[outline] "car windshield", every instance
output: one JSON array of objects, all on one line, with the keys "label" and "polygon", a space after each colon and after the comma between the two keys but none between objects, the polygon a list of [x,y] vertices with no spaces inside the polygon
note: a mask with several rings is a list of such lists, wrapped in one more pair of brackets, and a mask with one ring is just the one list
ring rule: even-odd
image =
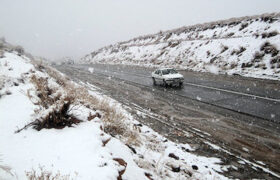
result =
[{"label": "car windshield", "polygon": [[178,72],[176,70],[172,69],[165,69],[163,70],[162,71],[163,76],[164,75],[171,74],[177,74]]}]

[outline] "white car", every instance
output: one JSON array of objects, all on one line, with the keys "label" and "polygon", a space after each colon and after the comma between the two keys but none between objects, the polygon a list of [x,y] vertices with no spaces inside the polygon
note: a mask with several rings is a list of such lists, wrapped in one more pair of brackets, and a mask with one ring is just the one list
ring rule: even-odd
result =
[{"label": "white car", "polygon": [[184,79],[183,75],[182,75],[175,70],[171,68],[161,68],[156,70],[152,73],[152,77],[153,83],[154,85],[159,84],[161,84],[165,86],[172,85],[176,85],[182,86]]}]

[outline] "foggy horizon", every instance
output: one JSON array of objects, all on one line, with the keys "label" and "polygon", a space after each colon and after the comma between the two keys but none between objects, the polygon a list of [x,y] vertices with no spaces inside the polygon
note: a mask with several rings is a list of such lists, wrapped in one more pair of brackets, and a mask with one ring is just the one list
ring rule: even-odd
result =
[{"label": "foggy horizon", "polygon": [[259,0],[249,0],[245,2],[238,0],[234,1],[214,0],[210,2],[199,0],[194,2],[190,1],[176,0],[177,1],[165,0],[142,1],[126,0],[115,1],[113,0],[97,1],[83,0],[85,1],[63,0],[58,2],[53,0],[47,1],[28,0],[24,1],[16,0],[1,0],[0,13],[0,37],[5,37],[6,41],[13,44],[20,45],[28,52],[36,56],[41,56],[52,60],[56,60],[65,57],[69,57],[78,59],[93,51],[108,45],[127,40],[140,36],[148,34],[154,34],[160,31],[165,31],[182,27],[238,17],[258,15],[266,13],[270,13],[279,12],[280,6],[280,1],[276,0],[265,1]]}]

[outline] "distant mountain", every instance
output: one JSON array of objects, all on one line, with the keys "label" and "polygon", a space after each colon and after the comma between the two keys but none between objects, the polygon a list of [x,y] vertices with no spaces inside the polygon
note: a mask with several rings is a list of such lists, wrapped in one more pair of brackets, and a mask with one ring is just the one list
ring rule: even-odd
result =
[{"label": "distant mountain", "polygon": [[280,13],[274,13],[272,14],[265,14],[256,16],[236,18],[220,21],[183,27],[176,29],[150,35],[142,36],[126,41],[107,46],[92,52],[81,59],[80,63],[94,63],[123,64],[158,67],[161,66],[166,66],[197,71],[227,74],[237,74],[245,76],[274,79],[280,80],[280,51],[279,53],[280,39],[279,33],[280,27]]}]

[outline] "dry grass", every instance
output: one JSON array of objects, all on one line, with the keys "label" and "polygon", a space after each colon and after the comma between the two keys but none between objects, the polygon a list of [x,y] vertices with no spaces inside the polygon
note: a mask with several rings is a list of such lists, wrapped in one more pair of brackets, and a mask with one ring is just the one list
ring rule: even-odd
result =
[{"label": "dry grass", "polygon": [[[54,69],[45,65],[40,61],[38,65],[35,61],[35,66],[41,70],[47,72],[51,78],[53,78],[63,89],[65,95],[61,96],[61,94],[55,92],[58,90],[49,88],[47,81],[48,79],[37,78],[33,76],[31,79],[39,93],[38,95],[41,100],[38,104],[46,108],[57,104],[60,106],[55,108],[59,110],[58,113],[52,111],[50,114],[51,118],[57,114],[62,117],[67,115],[67,113],[60,113],[65,111],[65,104],[69,109],[69,105],[82,104],[88,108],[101,111],[101,119],[104,124],[104,131],[109,134],[113,136],[120,135],[125,142],[125,143],[136,145],[140,143],[137,132],[133,131],[125,121],[127,120],[127,116],[123,112],[118,110],[115,106],[116,105],[109,102],[111,101],[105,98],[100,99],[96,97],[89,94],[88,90],[84,87],[79,86],[71,81],[63,75]],[[48,115],[45,119],[49,121]],[[40,129],[41,125],[37,126]]]},{"label": "dry grass", "polygon": [[[70,106],[74,104],[74,97],[68,94],[64,95],[58,92],[57,93],[58,89],[49,87],[48,78],[42,77],[37,77],[34,73],[29,80],[34,84],[35,88],[36,96],[37,94],[36,102],[32,102],[40,107],[40,108],[36,110],[36,114],[42,114],[37,119],[15,132],[17,133],[31,126],[35,129],[39,131],[44,128],[50,129],[51,128],[61,129],[67,126],[70,127],[74,124],[80,123],[82,121],[70,115],[69,116]],[[28,90],[27,95],[30,99],[34,101],[32,96]]]},{"label": "dry grass", "polygon": [[12,169],[8,166],[0,165],[0,170],[2,170],[12,176],[14,176],[12,172],[11,171]]},{"label": "dry grass", "polygon": [[71,179],[72,180],[77,178],[71,178],[70,175],[63,175],[59,172],[54,173],[49,171],[44,170],[43,167],[40,167],[40,171],[38,173],[37,171],[33,169],[32,171],[25,172],[26,178],[29,180],[69,180]]},{"label": "dry grass", "polygon": [[[12,168],[8,166],[4,165],[2,165],[0,164],[0,170],[2,170],[12,176],[13,176],[15,175],[11,172]],[[3,163],[2,162],[2,161],[0,158],[0,163]],[[1,153],[0,155],[1,157]]]},{"label": "dry grass", "polygon": [[40,99],[40,101],[36,104],[41,106],[47,109],[49,106],[53,105],[56,101],[56,99],[50,96],[53,94],[53,90],[48,86],[48,80],[47,78],[39,77],[35,76],[37,75],[32,75],[31,77],[31,81],[35,86],[37,94],[37,95]]},{"label": "dry grass", "polygon": [[230,48],[227,46],[222,45],[222,49],[220,53],[222,53],[228,50]]}]

